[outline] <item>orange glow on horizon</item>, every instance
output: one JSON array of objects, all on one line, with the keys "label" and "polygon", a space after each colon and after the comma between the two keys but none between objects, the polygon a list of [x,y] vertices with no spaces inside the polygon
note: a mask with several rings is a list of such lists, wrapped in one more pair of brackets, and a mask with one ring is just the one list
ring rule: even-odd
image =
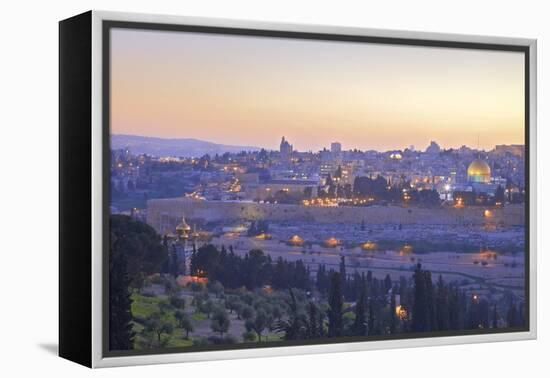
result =
[{"label": "orange glow on horizon", "polygon": [[490,149],[496,144],[524,144],[524,62],[522,53],[307,40],[115,29],[112,33],[111,130],[112,134],[128,134],[175,138],[195,138],[218,143],[277,149],[281,136],[285,135],[299,151],[318,150],[328,146],[336,137],[345,149],[401,149],[411,145],[423,150],[433,139],[444,147],[477,146],[478,135],[481,148]]}]

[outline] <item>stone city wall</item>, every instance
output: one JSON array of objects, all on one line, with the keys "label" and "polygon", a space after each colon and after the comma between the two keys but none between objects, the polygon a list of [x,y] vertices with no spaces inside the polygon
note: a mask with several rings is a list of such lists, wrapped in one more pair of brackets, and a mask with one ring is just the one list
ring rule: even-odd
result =
[{"label": "stone city wall", "polygon": [[498,224],[506,226],[523,225],[525,216],[523,205],[511,205],[500,208],[490,209],[490,217],[484,217],[485,207],[473,207],[458,209],[446,207],[442,208],[427,208],[388,206],[350,207],[325,207],[278,204],[263,204],[248,202],[230,202],[198,200],[187,198],[173,198],[171,199],[157,199],[149,200],[147,204],[147,222],[159,232],[167,231],[180,221],[183,215],[188,222],[216,222],[220,221],[226,223],[267,219],[273,221],[295,221],[329,223],[359,223],[363,221],[367,224],[415,224],[470,225]]}]

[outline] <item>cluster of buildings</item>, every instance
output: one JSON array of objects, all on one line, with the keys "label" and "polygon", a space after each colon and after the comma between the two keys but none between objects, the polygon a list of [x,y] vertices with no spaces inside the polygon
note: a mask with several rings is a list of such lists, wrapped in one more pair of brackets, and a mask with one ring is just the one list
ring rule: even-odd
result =
[{"label": "cluster of buildings", "polygon": [[[522,202],[525,188],[525,151],[522,145],[500,145],[489,151],[476,150],[465,146],[457,149],[443,149],[434,141],[421,151],[411,146],[402,150],[380,151],[346,150],[337,140],[318,152],[296,150],[284,136],[277,151],[261,150],[210,156],[182,157],[135,155],[126,149],[111,151],[111,213],[126,213],[144,220],[161,235],[169,253],[167,271],[186,279],[201,280],[201,275],[189,276],[189,262],[195,246],[210,242],[220,245],[231,245],[237,253],[245,253],[254,248],[269,251],[271,257],[300,258],[313,268],[321,262],[328,263],[342,255],[349,256],[349,265],[359,269],[400,269],[418,254],[435,251],[449,252],[431,257],[434,267],[448,266],[448,271],[463,269],[470,274],[491,274],[497,265],[494,258],[485,264],[493,269],[486,269],[470,257],[472,251],[509,254],[498,258],[498,269],[517,269],[514,254],[524,249],[524,215]],[[436,198],[437,207],[406,204],[424,190]],[[398,195],[397,206],[388,206],[377,196],[379,188]],[[371,197],[357,191],[359,181],[376,187]],[[254,222],[266,221],[267,231],[251,233]],[[372,251],[383,251],[384,257],[377,261]],[[386,251],[393,251],[399,255],[385,255]]]},{"label": "cluster of buildings", "polygon": [[354,192],[354,184],[357,177],[384,178],[388,188],[403,188],[403,200],[410,198],[408,191],[432,190],[437,192],[441,201],[457,206],[499,204],[507,202],[522,202],[525,183],[525,151],[523,145],[500,145],[489,151],[475,150],[465,146],[458,149],[443,149],[434,141],[423,151],[418,151],[412,146],[405,149],[381,152],[377,151],[344,150],[339,142],[331,143],[330,148],[315,152],[296,151],[286,138],[282,137],[278,151],[262,151],[197,157],[155,157],[144,155],[134,156],[127,150],[112,151],[111,160],[111,189],[115,192],[113,206],[117,207],[116,198],[161,198],[186,196],[204,200],[225,201],[241,201],[321,204],[342,204],[365,205],[376,204],[376,198],[356,200]]},{"label": "cluster of buildings", "polygon": [[[330,150],[324,149],[316,153],[294,151],[291,144],[283,137],[278,152],[270,152],[268,161],[258,165],[269,173],[262,178],[259,173],[247,173],[234,176],[241,184],[240,200],[266,201],[274,198],[275,193],[285,192],[291,197],[303,197],[307,200],[322,196],[323,192],[329,192],[329,185],[336,185],[341,193],[337,192],[335,197],[349,197],[342,188],[349,188],[348,192],[353,193],[353,185],[357,177],[383,177],[387,182],[389,187],[396,186],[413,190],[436,190],[442,200],[465,205],[476,205],[476,199],[482,198],[482,202],[485,206],[488,202],[522,202],[524,187],[524,147],[519,145],[505,146],[497,146],[491,151],[479,151],[464,147],[457,149],[444,150],[435,142],[431,142],[425,151],[416,151],[412,146],[404,150],[383,152],[373,151],[343,150],[340,142],[331,143]],[[247,162],[257,169],[253,154]],[[495,196],[501,198],[500,190],[506,196],[498,201],[494,201]],[[244,165],[245,172],[250,172],[250,166]]]}]

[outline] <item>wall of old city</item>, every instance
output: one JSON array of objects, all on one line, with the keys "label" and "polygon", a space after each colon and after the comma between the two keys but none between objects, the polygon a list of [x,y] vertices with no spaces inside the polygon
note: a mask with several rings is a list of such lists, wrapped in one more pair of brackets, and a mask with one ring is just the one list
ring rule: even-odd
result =
[{"label": "wall of old city", "polygon": [[244,202],[230,202],[197,200],[188,198],[175,198],[173,199],[154,199],[148,201],[147,214],[147,222],[159,232],[169,231],[184,215],[188,221],[199,222],[225,222],[246,221],[267,219],[273,221],[297,221],[327,223],[359,223],[363,221],[367,224],[419,224],[466,225],[500,224],[507,226],[524,225],[524,205],[511,205],[500,208],[490,209],[490,216],[485,216],[485,207],[474,207],[458,209],[446,207],[442,208],[427,208],[388,206],[350,207],[325,207],[277,204],[264,204]]}]

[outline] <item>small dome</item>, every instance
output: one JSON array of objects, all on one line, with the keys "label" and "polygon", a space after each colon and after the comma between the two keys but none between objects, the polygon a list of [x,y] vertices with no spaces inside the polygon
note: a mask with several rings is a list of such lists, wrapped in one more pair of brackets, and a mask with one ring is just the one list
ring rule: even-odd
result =
[{"label": "small dome", "polygon": [[361,245],[362,249],[367,250],[373,250],[377,249],[377,245],[376,243],[371,241],[367,241]]},{"label": "small dome", "polygon": [[304,244],[304,240],[299,236],[298,235],[294,235],[288,240],[288,244],[295,246],[301,246]]},{"label": "small dome", "polygon": [[329,247],[333,248],[338,246],[339,244],[340,246],[340,241],[334,237],[329,237],[331,238],[326,239],[323,243],[325,247]]},{"label": "small dome", "polygon": [[184,217],[182,217],[182,222],[176,226],[176,231],[181,232],[188,232],[192,229],[191,228],[187,223]]},{"label": "small dome", "polygon": [[491,170],[488,164],[484,161],[479,159],[475,159],[468,167],[467,172],[469,182],[486,183],[490,182],[491,174]]}]

